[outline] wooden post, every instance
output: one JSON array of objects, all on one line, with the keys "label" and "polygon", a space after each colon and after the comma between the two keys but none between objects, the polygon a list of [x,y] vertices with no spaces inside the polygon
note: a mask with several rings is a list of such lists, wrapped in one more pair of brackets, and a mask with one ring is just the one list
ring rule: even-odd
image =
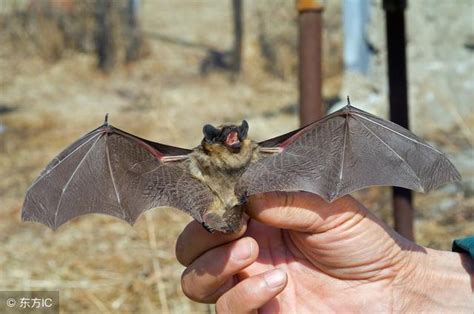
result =
[{"label": "wooden post", "polygon": [[299,39],[299,81],[300,125],[304,126],[323,117],[322,100],[322,64],[321,60],[322,52],[322,19],[323,5],[318,0],[297,0]]},{"label": "wooden post", "polygon": [[[406,128],[409,128],[408,111],[407,67],[406,58],[405,19],[404,12],[406,5],[406,0],[383,0],[383,7],[385,11],[386,21],[386,35],[388,55],[389,96],[390,108],[390,117],[392,121]],[[393,204],[395,228],[399,233],[410,240],[414,240],[414,230],[413,226],[414,214],[414,210],[412,206],[412,191],[403,188],[393,187]]]}]

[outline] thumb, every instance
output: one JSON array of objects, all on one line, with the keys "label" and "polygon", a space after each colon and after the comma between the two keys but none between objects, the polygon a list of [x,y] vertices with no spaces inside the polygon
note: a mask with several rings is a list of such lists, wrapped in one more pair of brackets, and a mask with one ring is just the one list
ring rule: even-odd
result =
[{"label": "thumb", "polygon": [[303,232],[318,233],[324,232],[333,228],[358,215],[367,216],[368,210],[361,204],[352,197],[348,195],[329,203],[320,197],[314,194],[306,192],[270,192],[251,196],[248,201],[246,207],[246,211],[250,217],[264,224],[283,229],[289,229]]}]

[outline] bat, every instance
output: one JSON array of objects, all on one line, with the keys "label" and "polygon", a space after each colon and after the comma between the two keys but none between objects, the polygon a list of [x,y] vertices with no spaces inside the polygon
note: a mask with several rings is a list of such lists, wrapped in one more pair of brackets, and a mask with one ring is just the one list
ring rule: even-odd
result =
[{"label": "bat", "polygon": [[249,195],[273,191],[304,191],[317,194],[328,202],[368,186],[397,186],[422,192],[427,192],[449,182],[461,180],[461,176],[446,156],[404,128],[352,106],[348,103],[345,107],[313,123],[283,135],[259,143],[248,138],[249,124],[244,120],[240,125],[226,124],[216,127],[208,124],[203,127],[203,138],[200,144],[192,150],[156,143],[125,132],[109,124],[106,115],[105,122],[70,145],[49,163],[27,191],[22,211],[22,220],[40,222],[54,230],[72,218],[89,213],[100,213],[114,216],[133,224],[142,212],[157,207],[172,207],[180,209],[189,214],[209,231],[234,232],[240,228],[243,206]]}]

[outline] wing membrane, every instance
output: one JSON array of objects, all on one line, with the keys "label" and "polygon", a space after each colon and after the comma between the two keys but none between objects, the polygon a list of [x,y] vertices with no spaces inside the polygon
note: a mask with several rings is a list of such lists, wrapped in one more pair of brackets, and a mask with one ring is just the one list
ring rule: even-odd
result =
[{"label": "wing membrane", "polygon": [[[28,190],[22,210],[22,219],[41,222],[54,229],[73,218],[88,213],[100,213],[118,217],[132,224],[143,211],[156,207],[175,207],[187,212],[197,220],[202,221],[202,214],[213,200],[208,188],[189,175],[184,161],[164,163],[159,159],[167,155],[158,149],[162,144],[147,141],[106,124],[87,134],[60,153],[45,169]],[[186,152],[190,151],[163,145],[167,153]]]},{"label": "wing membrane", "polygon": [[274,191],[307,191],[317,194],[330,201],[365,187],[377,185],[398,186],[419,191],[428,191],[449,182],[460,180],[460,174],[443,154],[397,124],[384,120],[351,106],[346,107],[312,124],[287,134],[261,143],[262,147],[274,146],[284,148],[281,153],[264,158],[251,165],[244,174],[236,188],[237,193],[253,194]]}]

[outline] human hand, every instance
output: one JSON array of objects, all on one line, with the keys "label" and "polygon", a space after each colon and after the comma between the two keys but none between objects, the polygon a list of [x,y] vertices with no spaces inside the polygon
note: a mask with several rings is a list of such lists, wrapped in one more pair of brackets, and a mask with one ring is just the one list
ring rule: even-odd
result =
[{"label": "human hand", "polygon": [[[440,288],[431,288],[427,297],[426,288],[422,283],[432,284],[436,276],[427,275],[423,269],[424,265],[436,265],[458,273],[460,262],[466,262],[466,257],[453,253],[440,253],[418,246],[397,234],[349,195],[330,204],[310,193],[283,193],[279,192],[252,196],[249,201],[247,211],[251,218],[246,227],[235,234],[209,234],[196,222],[190,223],[179,237],[176,250],[178,260],[187,267],[182,278],[183,291],[188,297],[199,302],[216,303],[216,311],[249,312],[257,310],[264,312],[365,311],[394,311],[419,310],[435,292],[441,293],[454,284],[465,288],[469,286],[469,279],[453,282]],[[435,263],[428,256],[436,256],[435,261],[441,260],[443,265]],[[449,300],[455,305],[461,301],[454,299]]]}]

